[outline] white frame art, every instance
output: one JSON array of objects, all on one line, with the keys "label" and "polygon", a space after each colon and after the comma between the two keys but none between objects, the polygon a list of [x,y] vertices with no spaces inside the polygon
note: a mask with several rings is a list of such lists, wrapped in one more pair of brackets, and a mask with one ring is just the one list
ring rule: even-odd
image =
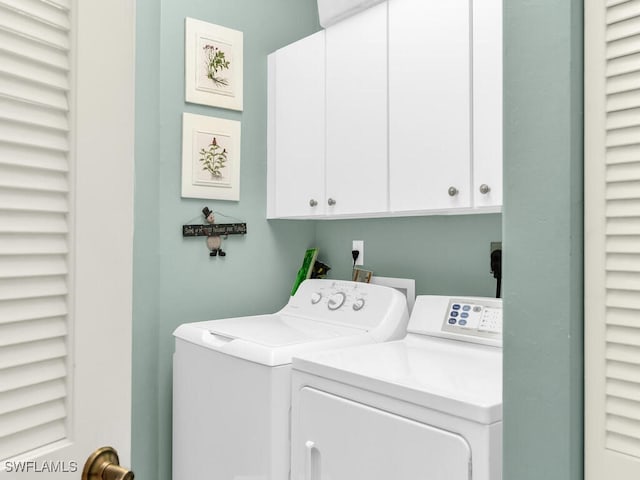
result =
[{"label": "white frame art", "polygon": [[187,17],[185,21],[185,98],[187,102],[195,103],[241,111],[243,110],[243,33],[239,31]]},{"label": "white frame art", "polygon": [[240,170],[241,122],[187,113],[183,113],[182,164],[182,197],[193,198],[239,201],[240,189]]}]

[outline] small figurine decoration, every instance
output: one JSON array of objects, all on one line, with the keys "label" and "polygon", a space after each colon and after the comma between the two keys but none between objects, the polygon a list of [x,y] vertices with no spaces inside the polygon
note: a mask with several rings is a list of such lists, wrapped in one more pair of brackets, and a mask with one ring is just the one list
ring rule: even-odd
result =
[{"label": "small figurine decoration", "polygon": [[[222,238],[218,235],[207,236],[207,246],[210,251],[210,256],[219,256],[223,257],[227,255],[221,248]],[[214,224],[215,222],[214,212],[211,211],[208,207],[204,207],[202,212],[208,224]]]}]

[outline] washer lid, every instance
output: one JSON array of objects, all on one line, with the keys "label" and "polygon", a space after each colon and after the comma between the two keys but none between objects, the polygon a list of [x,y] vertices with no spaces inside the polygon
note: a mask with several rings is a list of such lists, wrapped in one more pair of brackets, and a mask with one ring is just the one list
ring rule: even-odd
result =
[{"label": "washer lid", "polygon": [[496,348],[454,341],[409,334],[404,340],[310,354],[296,355],[293,361],[293,369],[332,379],[385,395],[485,424],[490,424],[502,420],[502,351]]},{"label": "washer lid", "polygon": [[325,349],[372,342],[370,337],[363,329],[326,323],[301,317],[279,314],[250,316],[184,324],[178,327],[174,333],[175,337],[206,348],[269,366],[289,364],[293,355]]}]

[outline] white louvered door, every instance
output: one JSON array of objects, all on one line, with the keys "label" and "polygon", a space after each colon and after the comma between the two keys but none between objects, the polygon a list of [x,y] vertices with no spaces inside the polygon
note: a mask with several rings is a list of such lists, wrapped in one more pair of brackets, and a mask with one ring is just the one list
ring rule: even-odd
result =
[{"label": "white louvered door", "polygon": [[[132,192],[133,170],[133,91],[134,5],[133,1],[63,0],[0,0],[0,478],[40,479],[44,470],[52,478],[77,478],[87,457],[95,449],[109,443],[119,449],[124,462],[129,462],[130,428]],[[100,143],[106,137],[114,140]]]},{"label": "white louvered door", "polygon": [[623,480],[640,478],[640,0],[587,0],[585,4],[585,479],[590,480],[614,479]]}]

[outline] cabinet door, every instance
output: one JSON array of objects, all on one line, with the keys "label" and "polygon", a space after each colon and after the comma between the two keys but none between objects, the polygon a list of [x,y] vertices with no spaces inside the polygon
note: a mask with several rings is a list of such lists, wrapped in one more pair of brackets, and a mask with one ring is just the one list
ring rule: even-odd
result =
[{"label": "cabinet door", "polygon": [[437,428],[308,387],[301,389],[299,398],[298,415],[292,419],[292,460],[291,479],[296,480],[351,480],[355,479],[378,480],[470,480],[471,449],[463,437]]},{"label": "cabinet door", "polygon": [[388,173],[387,124],[387,7],[386,2],[373,7],[326,29],[327,67],[326,76],[327,140],[326,185],[326,198],[336,202],[332,205],[327,205],[327,214],[362,214],[387,211]]},{"label": "cabinet door", "polygon": [[473,161],[473,169],[474,185],[473,189],[474,205],[478,207],[494,207],[502,205],[502,0],[484,0],[477,3],[473,12]]},{"label": "cabinet door", "polygon": [[276,51],[269,59],[269,79],[270,83],[269,102],[269,121],[268,212],[268,217],[298,217],[311,216],[324,213],[325,109],[325,33],[321,31]]},{"label": "cabinet door", "polygon": [[426,1],[422,0],[389,0],[389,105],[390,205],[392,211],[447,209],[471,206],[471,144],[470,9],[469,0]]}]

